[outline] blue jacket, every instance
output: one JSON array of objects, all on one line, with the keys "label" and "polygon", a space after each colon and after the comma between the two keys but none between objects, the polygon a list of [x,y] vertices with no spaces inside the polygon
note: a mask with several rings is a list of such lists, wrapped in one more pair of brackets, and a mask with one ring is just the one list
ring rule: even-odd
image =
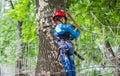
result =
[{"label": "blue jacket", "polygon": [[78,37],[80,34],[80,30],[77,29],[75,32],[75,27],[73,25],[59,24],[55,27],[54,32],[54,34],[58,40],[63,39],[67,39],[71,38],[75,39],[73,38],[78,38]]}]

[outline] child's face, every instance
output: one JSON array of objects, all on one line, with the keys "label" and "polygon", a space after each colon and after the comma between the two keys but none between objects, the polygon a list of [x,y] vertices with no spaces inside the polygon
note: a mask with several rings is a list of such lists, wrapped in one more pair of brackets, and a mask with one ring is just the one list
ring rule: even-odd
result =
[{"label": "child's face", "polygon": [[62,23],[66,23],[66,21],[64,17],[61,18]]}]

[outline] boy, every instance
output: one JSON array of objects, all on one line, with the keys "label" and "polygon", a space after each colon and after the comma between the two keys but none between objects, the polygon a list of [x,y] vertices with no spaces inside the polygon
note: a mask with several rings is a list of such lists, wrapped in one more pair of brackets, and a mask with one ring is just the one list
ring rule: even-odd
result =
[{"label": "boy", "polygon": [[69,26],[65,23],[67,23],[67,20],[66,13],[60,10],[56,10],[53,14],[53,18],[52,18],[56,25],[54,29],[54,34],[58,42],[58,45],[60,49],[60,53],[59,56],[61,60],[63,65],[66,72],[66,75],[69,76],[76,76],[76,72],[74,60],[74,55],[73,57],[74,51],[74,47],[72,41],[74,39],[78,38],[80,34],[80,31],[79,30],[74,27],[76,26],[70,25]]}]

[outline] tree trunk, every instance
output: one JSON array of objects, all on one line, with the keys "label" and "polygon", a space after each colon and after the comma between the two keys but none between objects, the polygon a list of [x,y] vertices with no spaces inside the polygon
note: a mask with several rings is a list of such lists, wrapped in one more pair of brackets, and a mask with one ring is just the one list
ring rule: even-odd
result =
[{"label": "tree trunk", "polygon": [[36,5],[37,11],[36,9],[37,15],[36,13],[37,17],[38,29],[39,45],[39,51],[37,63],[36,69],[35,76],[39,76],[43,75],[43,76],[47,73],[50,73],[51,76],[63,76],[65,75],[60,72],[63,71],[63,68],[60,62],[57,58],[57,56],[58,54],[56,41],[53,35],[53,25],[51,20],[52,14],[55,9],[60,9],[64,10],[66,6],[65,0],[36,0]]},{"label": "tree trunk", "polygon": [[0,69],[0,76],[2,76],[1,73],[1,66]]},{"label": "tree trunk", "polygon": [[21,42],[22,38],[22,35],[21,37],[22,31],[22,25],[23,21],[18,21],[18,52],[17,50],[18,54],[17,67],[17,72],[18,74],[22,72],[22,66],[23,54],[22,41]]},{"label": "tree trunk", "polygon": [[110,59],[112,64],[115,66],[115,76],[120,76],[120,45],[117,52],[116,50],[116,54],[114,53],[109,41],[105,41],[105,46],[107,50],[107,54],[106,52],[108,58]]},{"label": "tree trunk", "polygon": [[115,61],[116,59],[115,65],[116,63],[116,67],[115,70],[116,76],[120,76],[120,46],[119,44],[118,50],[116,54],[116,58]]},{"label": "tree trunk", "polygon": [[1,13],[3,16],[5,9],[5,0],[2,0],[1,3]]},{"label": "tree trunk", "polygon": [[[18,28],[18,48],[17,53],[18,53],[17,66],[17,71],[16,69],[17,73],[15,76],[20,75],[18,76],[22,76],[19,74],[22,73],[22,65],[23,56],[23,52],[22,39],[22,27],[23,21],[18,21],[17,30]],[[13,4],[12,0],[9,1],[12,8],[13,9],[15,9]],[[22,75],[23,75],[24,74],[22,74]]]}]

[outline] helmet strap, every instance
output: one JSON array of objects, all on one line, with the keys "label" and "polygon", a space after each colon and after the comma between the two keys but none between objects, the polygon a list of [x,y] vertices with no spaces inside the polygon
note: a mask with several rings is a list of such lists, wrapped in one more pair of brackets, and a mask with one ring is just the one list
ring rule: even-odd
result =
[{"label": "helmet strap", "polygon": [[57,20],[63,24],[63,22],[59,19],[57,19]]},{"label": "helmet strap", "polygon": [[[60,20],[61,18],[60,17],[56,17],[56,21],[58,21],[62,23],[62,24],[64,23]],[[66,20],[65,18],[65,25],[67,21]]]}]

